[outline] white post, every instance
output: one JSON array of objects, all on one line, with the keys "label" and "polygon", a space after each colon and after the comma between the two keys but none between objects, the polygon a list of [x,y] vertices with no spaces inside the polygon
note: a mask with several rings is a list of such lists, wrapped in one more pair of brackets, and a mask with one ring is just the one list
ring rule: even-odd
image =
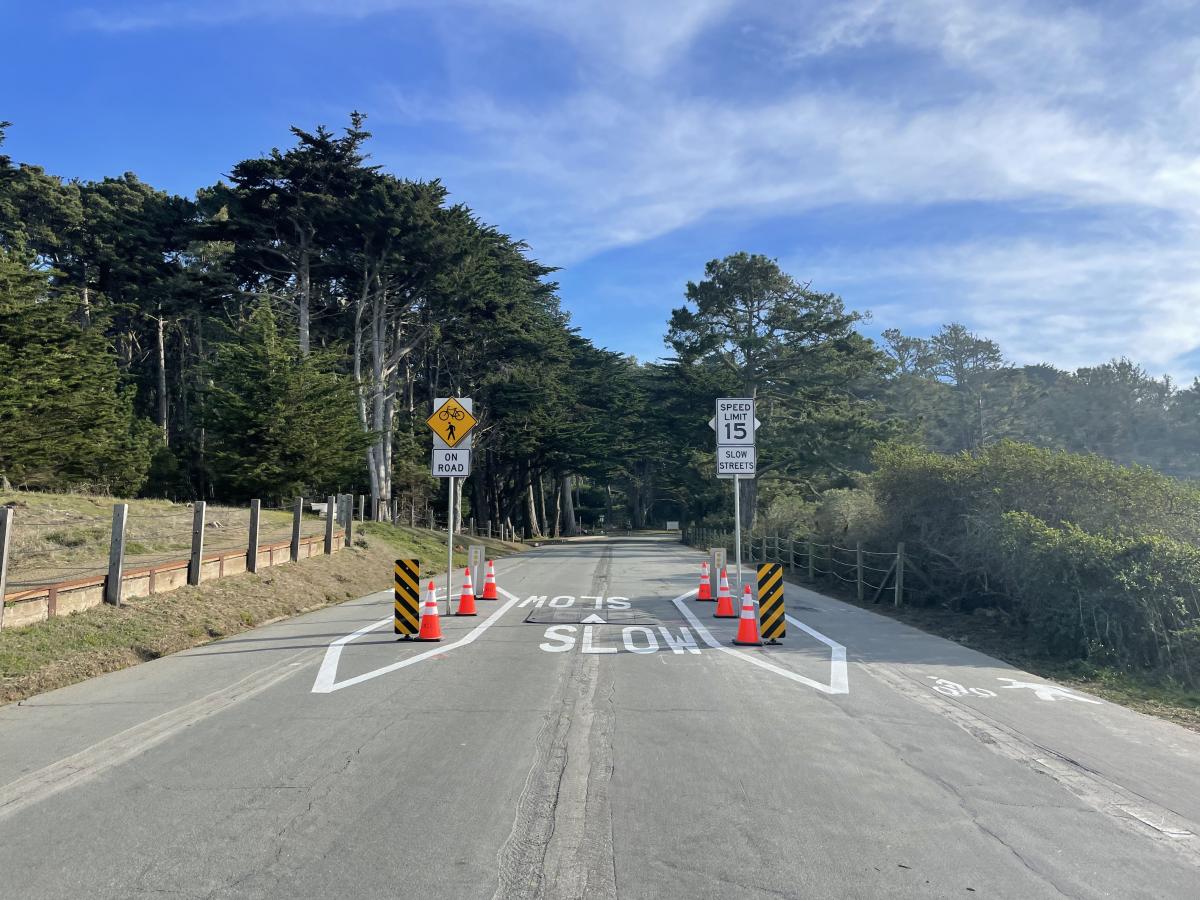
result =
[{"label": "white post", "polygon": [[448,483],[448,514],[447,521],[448,543],[448,563],[446,576],[447,608],[446,616],[451,615],[452,583],[454,566],[453,561],[453,552],[454,534],[453,527],[454,523],[455,477],[451,476]]},{"label": "white post", "polygon": [[733,477],[734,498],[735,535],[736,557],[737,583],[738,596],[741,597],[742,585],[742,553],[740,511],[740,478],[736,473]]}]

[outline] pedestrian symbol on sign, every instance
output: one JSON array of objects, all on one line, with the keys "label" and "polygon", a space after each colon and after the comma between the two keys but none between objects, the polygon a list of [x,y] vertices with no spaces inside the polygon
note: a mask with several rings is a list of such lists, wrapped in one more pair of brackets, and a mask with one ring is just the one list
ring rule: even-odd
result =
[{"label": "pedestrian symbol on sign", "polygon": [[442,440],[448,448],[455,448],[465,440],[477,423],[476,419],[466,407],[456,398],[449,398],[428,418],[427,423],[436,436]]}]

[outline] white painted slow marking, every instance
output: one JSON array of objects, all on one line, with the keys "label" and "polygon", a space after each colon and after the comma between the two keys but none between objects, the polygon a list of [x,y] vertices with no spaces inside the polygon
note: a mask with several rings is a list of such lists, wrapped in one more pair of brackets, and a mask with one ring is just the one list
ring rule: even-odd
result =
[{"label": "white painted slow marking", "polygon": [[594,647],[593,636],[594,627],[590,625],[583,626],[582,647],[581,652],[585,654],[611,654],[619,652],[616,647]]},{"label": "white painted slow marking", "polygon": [[312,689],[312,693],[328,693],[362,683],[366,681],[421,662],[438,654],[445,653],[472,643],[499,619],[502,615],[519,602],[520,598],[499,587],[498,592],[508,598],[507,602],[462,638],[448,644],[436,644],[430,650],[340,682],[336,680],[337,667],[343,647],[362,636],[393,622],[393,616],[389,616],[336,640],[328,647]]},{"label": "white painted slow marking", "polygon": [[786,616],[788,621],[829,647],[831,652],[830,684],[821,683],[773,664],[765,660],[728,646],[717,641],[686,605],[683,601],[698,592],[694,589],[671,600],[709,647],[745,660],[759,667],[796,682],[801,683],[827,694],[849,694],[845,647],[790,616]]},{"label": "white painted slow marking", "polygon": [[[659,648],[658,642],[653,630],[645,626],[629,626],[623,629],[622,638],[626,650],[639,654],[648,654],[657,652]],[[645,641],[645,646],[639,646],[633,636],[638,634],[642,635]]]}]

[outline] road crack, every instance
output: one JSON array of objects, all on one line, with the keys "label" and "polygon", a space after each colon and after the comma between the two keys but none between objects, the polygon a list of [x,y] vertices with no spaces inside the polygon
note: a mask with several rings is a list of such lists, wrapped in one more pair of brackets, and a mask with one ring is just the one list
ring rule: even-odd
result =
[{"label": "road crack", "polygon": [[[605,703],[595,703],[603,668],[597,655],[573,654],[534,743],[533,759],[518,801],[511,833],[498,853],[496,900],[523,898],[613,898],[617,897],[608,788],[614,769],[612,739],[614,719],[611,680]],[[611,548],[602,556],[592,581],[592,595],[603,596],[607,589],[611,558]]]}]

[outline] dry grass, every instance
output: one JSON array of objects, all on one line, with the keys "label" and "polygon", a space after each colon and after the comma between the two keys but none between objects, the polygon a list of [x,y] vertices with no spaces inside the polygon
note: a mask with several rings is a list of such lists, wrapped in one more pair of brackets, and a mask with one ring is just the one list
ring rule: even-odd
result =
[{"label": "dry grass", "polygon": [[[133,500],[85,495],[12,491],[0,492],[0,505],[14,508],[14,523],[9,570],[9,590],[81,577],[106,571],[114,503],[130,504],[126,533],[125,565],[128,570],[186,557],[191,549],[192,507],[160,500]],[[244,549],[248,540],[249,508],[210,505],[206,512],[205,552]],[[291,510],[264,510],[260,520],[260,544],[285,541],[291,536]],[[307,514],[301,527],[304,535],[322,533],[324,521]]]},{"label": "dry grass", "polygon": [[[258,575],[244,574],[133,600],[118,608],[107,605],[25,627],[0,632],[0,702],[11,702],[247,630],[264,622],[358,597],[391,587],[393,559],[401,555],[423,559],[423,573],[441,572],[445,562],[445,536],[429,531],[366,523],[354,547],[329,556],[275,566]],[[513,552],[520,546],[471,538],[488,546],[488,553],[498,556]],[[456,565],[464,554],[457,553]]]}]

